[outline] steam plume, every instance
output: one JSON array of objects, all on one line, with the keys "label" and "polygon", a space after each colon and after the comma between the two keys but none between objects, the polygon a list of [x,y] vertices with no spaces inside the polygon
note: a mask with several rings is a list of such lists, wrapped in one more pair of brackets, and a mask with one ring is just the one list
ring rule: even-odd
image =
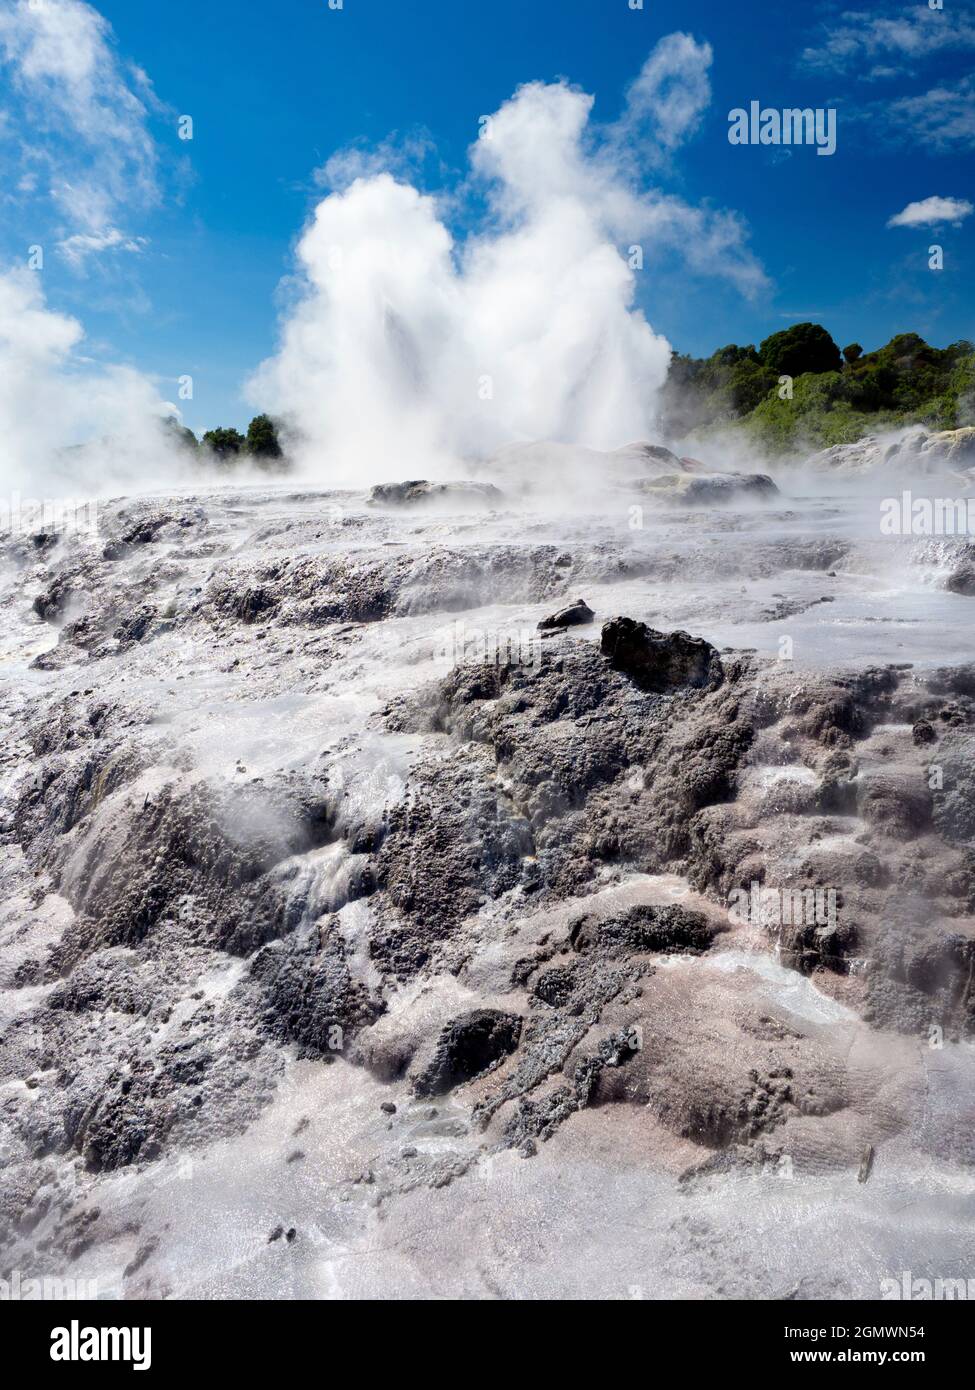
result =
[{"label": "steam plume", "polygon": [[381,475],[430,476],[463,456],[487,454],[511,441],[544,439],[606,449],[652,432],[655,396],[667,372],[670,348],[635,304],[641,262],[662,246],[681,246],[693,267],[728,276],[747,293],[762,286],[765,277],[743,246],[742,228],[733,214],[707,212],[640,185],[633,148],[635,137],[654,138],[665,155],[693,128],[708,97],[709,48],[684,35],[671,35],[651,54],[618,122],[602,129],[591,122],[592,97],[562,82],[525,84],[487,120],[470,151],[472,187],[483,196],[483,229],[458,242],[448,229],[440,203],[386,170],[361,175],[322,199],[298,244],[299,293],[282,327],[280,348],[251,382],[252,400],[286,420],[295,434],[298,461],[323,478],[354,482]]}]

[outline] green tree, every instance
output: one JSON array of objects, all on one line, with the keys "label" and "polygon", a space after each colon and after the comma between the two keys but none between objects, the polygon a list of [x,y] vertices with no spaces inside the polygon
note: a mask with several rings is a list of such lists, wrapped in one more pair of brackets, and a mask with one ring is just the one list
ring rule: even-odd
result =
[{"label": "green tree", "polygon": [[[964,339],[939,350],[915,333],[898,334],[884,346],[867,353],[854,341],[840,353],[827,331],[814,324],[802,324],[768,337],[757,352],[753,346],[726,345],[702,360],[674,353],[660,403],[664,432],[676,440],[693,431],[725,430],[729,424],[742,423],[750,437],[775,452],[848,443],[872,432],[914,422],[938,430],[975,424],[975,345]],[[793,391],[782,400],[776,388],[780,374],[793,377]]]},{"label": "green tree", "polygon": [[245,445],[245,438],[234,428],[219,427],[204,433],[202,440],[202,444],[221,461],[228,462],[240,454]]},{"label": "green tree", "polygon": [[195,453],[199,446],[195,434],[181,423],[176,416],[168,416],[163,423],[163,429],[168,439],[178,447]]},{"label": "green tree", "polygon": [[246,441],[247,453],[259,459],[280,459],[284,455],[280,444],[275,423],[266,413],[253,418],[248,427]]},{"label": "green tree", "polygon": [[825,373],[805,373],[795,381],[793,397],[782,400],[775,392],[769,394],[748,417],[747,426],[751,434],[773,452],[794,449],[817,449],[854,441],[878,426],[866,415],[853,409],[844,398],[844,379],[839,372]]},{"label": "green tree", "polygon": [[759,362],[756,355],[755,360],[747,358],[741,359],[733,365],[729,372],[726,389],[729,401],[736,414],[741,415],[747,414],[759,404],[776,384],[778,378]]},{"label": "green tree", "polygon": [[201,447],[216,467],[225,472],[232,470],[238,465],[245,442],[244,437],[234,428],[219,427],[205,433],[202,438]]},{"label": "green tree", "polygon": [[837,371],[843,366],[840,351],[830,334],[819,324],[804,322],[773,334],[760,344],[759,356],[763,365],[776,376],[787,375],[796,378],[808,372],[817,373]]}]

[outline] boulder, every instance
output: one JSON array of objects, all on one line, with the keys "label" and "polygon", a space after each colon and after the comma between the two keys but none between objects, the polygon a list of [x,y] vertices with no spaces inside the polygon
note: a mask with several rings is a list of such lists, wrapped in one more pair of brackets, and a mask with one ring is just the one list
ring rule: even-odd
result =
[{"label": "boulder", "polygon": [[975,596],[975,565],[970,561],[966,560],[954,571],[948,577],[945,582],[946,589],[954,593],[965,596]]},{"label": "boulder", "polygon": [[766,501],[779,496],[779,489],[769,475],[761,474],[686,472],[676,474],[664,474],[657,477],[640,479],[634,484],[638,491],[667,502],[692,506],[730,505],[743,500]]},{"label": "boulder", "polygon": [[805,465],[814,471],[835,473],[850,476],[866,475],[876,472],[905,477],[931,475],[952,470],[965,470],[975,465],[975,427],[931,432],[917,426],[891,442],[882,436],[869,435],[853,443],[833,446],[816,454]]},{"label": "boulder", "polygon": [[908,456],[917,459],[923,472],[939,471],[942,467],[959,468],[969,468],[975,464],[975,427],[970,427],[910,435],[891,457]]},{"label": "boulder", "polygon": [[644,463],[652,465],[664,465],[671,468],[680,464],[678,456],[671,450],[661,445],[657,445],[644,441],[636,441],[614,451],[616,456],[620,457],[637,459]]},{"label": "boulder", "polygon": [[815,454],[805,462],[805,467],[815,472],[834,473],[850,476],[858,476],[872,473],[882,467],[889,456],[897,450],[897,445],[886,445],[878,436],[868,435],[853,443],[832,446]]},{"label": "boulder", "polygon": [[715,931],[703,913],[686,909],[679,905],[660,905],[638,904],[618,914],[601,919],[590,913],[575,920],[570,929],[570,943],[577,953],[595,952],[610,957],[623,957],[638,953],[701,953],[709,949]]},{"label": "boulder", "polygon": [[456,503],[463,505],[496,506],[503,502],[503,493],[492,484],[467,481],[436,483],[425,480],[413,480],[401,482],[375,485],[371,490],[369,501],[374,504],[399,506],[420,504],[433,502]]},{"label": "boulder", "polygon": [[714,687],[721,683],[723,672],[719,656],[715,648],[702,638],[695,638],[682,631],[666,633],[649,628],[646,624],[626,617],[617,617],[604,624],[601,636],[601,650],[615,668],[627,675],[643,690],[664,693],[684,687]]},{"label": "boulder", "polygon": [[542,631],[562,629],[570,626],[590,624],[594,619],[594,612],[589,608],[584,599],[579,599],[573,604],[561,609],[540,621],[537,626],[537,630]]}]

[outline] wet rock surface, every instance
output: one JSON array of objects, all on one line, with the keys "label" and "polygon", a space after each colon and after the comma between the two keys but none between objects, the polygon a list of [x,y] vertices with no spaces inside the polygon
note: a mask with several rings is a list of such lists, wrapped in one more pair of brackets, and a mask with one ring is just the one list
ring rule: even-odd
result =
[{"label": "wet rock surface", "polygon": [[[892,637],[882,659],[800,661],[782,653],[783,625],[796,650],[851,622],[874,557],[828,510],[812,535],[787,505],[781,545],[748,507],[631,534],[625,505],[598,524],[523,514],[519,539],[484,514],[493,490],[397,483],[392,494],[231,493],[107,507],[100,536],[0,541],[10,677],[3,686],[0,954],[0,1242],[7,1265],[65,1271],[95,1260],[114,1290],[131,1295],[248,1290],[248,1269],[221,1276],[221,1239],[247,1250],[262,1288],[284,1287],[280,1261],[320,1247],[374,1250],[380,1218],[388,1235],[373,1277],[382,1285],[409,1249],[424,1288],[437,1278],[410,1232],[441,1224],[476,1297],[485,1285],[465,1249],[477,1203],[535,1202],[563,1178],[585,1210],[586,1172],[600,1167],[610,1205],[624,1184],[654,1182],[657,1202],[707,1203],[716,1183],[777,1183],[784,1165],[812,1182],[846,1181],[872,1144],[871,1202],[894,1163],[916,1173],[919,1153],[958,1176],[973,1163],[964,1061],[975,1024],[975,661],[909,662]],[[707,1291],[766,1288],[756,1270],[708,1275],[708,1256],[676,1214],[653,1250],[657,1277]],[[671,476],[676,455],[642,444],[621,452],[620,465]],[[197,1261],[185,1242],[213,1240]],[[708,478],[680,459],[681,478]]]},{"label": "wet rock surface", "polygon": [[483,1009],[473,1011],[452,1021],[437,1040],[434,1055],[430,1062],[414,1079],[413,1088],[417,1096],[440,1095],[491,1070],[517,1048],[522,1026],[521,1017],[496,1010]]}]

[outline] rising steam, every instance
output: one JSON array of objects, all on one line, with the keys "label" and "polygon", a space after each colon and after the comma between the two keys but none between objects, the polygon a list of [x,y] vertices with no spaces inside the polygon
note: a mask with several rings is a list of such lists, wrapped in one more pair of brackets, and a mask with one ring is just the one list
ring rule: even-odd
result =
[{"label": "rising steam", "polygon": [[38,274],[23,268],[0,276],[0,482],[4,488],[29,492],[34,496],[69,492],[102,493],[153,479],[174,478],[178,463],[177,453],[167,442],[161,423],[174,408],[161,401],[150,380],[136,370],[120,366],[99,366],[83,354],[83,328],[76,319],[53,311],[45,303]]},{"label": "rising steam", "polygon": [[[655,399],[667,373],[670,349],[638,307],[650,299],[663,256],[672,274],[676,249],[693,272],[722,275],[748,295],[766,284],[736,215],[693,206],[656,188],[682,142],[694,133],[710,100],[711,48],[684,33],[661,39],[626,92],[621,114],[610,124],[593,121],[594,98],[562,81],[523,85],[491,118],[481,118],[463,187],[433,197],[415,188],[384,149],[365,158],[341,152],[326,166],[333,183],[299,240],[297,285],[276,352],[248,383],[252,404],[282,420],[295,463],[317,482],[359,484],[390,478],[443,476],[512,442],[542,440],[606,450],[654,433]],[[84,355],[82,325],[46,304],[37,274],[14,269],[0,277],[0,480],[7,488],[120,491],[185,481],[188,460],[160,426],[169,407],[151,380],[133,369],[97,365]],[[71,0],[58,20],[89,24],[85,62],[72,62],[70,36],[54,45],[27,5],[19,4],[1,35],[27,94],[39,79],[31,45],[44,41],[43,81],[60,83],[73,123],[98,130],[104,105],[126,117],[141,199],[155,177],[142,103],[120,82],[90,6]],[[59,244],[64,260],[115,254],[128,243],[113,221],[119,192],[96,159],[88,181],[104,191],[102,216]],[[451,232],[449,214],[466,207],[464,236]]]},{"label": "rising steam", "polygon": [[489,119],[470,149],[470,185],[483,199],[483,230],[459,241],[450,234],[439,202],[388,171],[368,171],[321,200],[298,245],[299,293],[282,327],[280,348],[250,383],[251,399],[288,423],[298,463],[319,476],[355,483],[380,476],[427,476],[519,440],[554,440],[596,448],[612,448],[653,431],[655,398],[667,372],[671,349],[636,305],[638,277],[660,245],[681,245],[693,266],[727,274],[747,293],[763,283],[762,272],[742,247],[742,228],[731,214],[711,214],[641,186],[638,141],[659,161],[691,130],[709,97],[710,49],[685,35],[671,35],[650,55],[617,123],[601,129],[591,123],[592,97],[563,83],[525,85]]}]

